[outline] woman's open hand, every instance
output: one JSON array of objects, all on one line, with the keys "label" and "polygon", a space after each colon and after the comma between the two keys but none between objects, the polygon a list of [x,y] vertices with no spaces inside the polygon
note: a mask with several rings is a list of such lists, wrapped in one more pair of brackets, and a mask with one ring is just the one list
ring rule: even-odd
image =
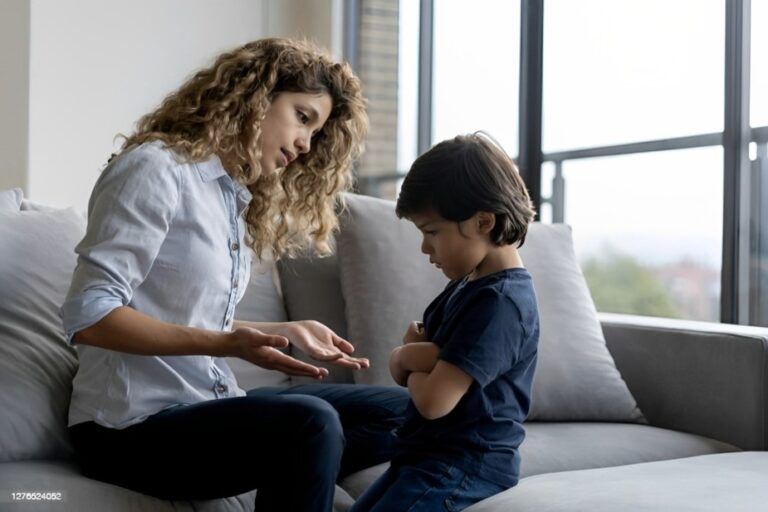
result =
[{"label": "woman's open hand", "polygon": [[314,366],[298,360],[282,352],[278,349],[287,347],[289,342],[285,336],[266,334],[258,330],[250,327],[240,327],[228,334],[233,347],[233,355],[267,369],[280,371],[287,374],[306,376],[321,379],[328,375],[328,370]]},{"label": "woman's open hand", "polygon": [[288,322],[282,330],[281,334],[290,340],[292,344],[314,359],[330,363],[339,366],[356,370],[369,368],[370,364],[367,358],[350,357],[355,348],[347,341],[340,337],[329,328],[320,322],[309,320],[304,321]]}]

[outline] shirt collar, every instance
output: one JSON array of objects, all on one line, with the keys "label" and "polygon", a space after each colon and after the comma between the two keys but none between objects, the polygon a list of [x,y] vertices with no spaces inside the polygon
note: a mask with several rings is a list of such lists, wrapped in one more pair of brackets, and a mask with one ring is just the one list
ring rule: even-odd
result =
[{"label": "shirt collar", "polygon": [[216,154],[212,158],[204,162],[199,162],[195,163],[203,182],[208,182],[226,177],[230,180],[234,188],[236,197],[238,214],[242,214],[252,200],[252,195],[248,188],[230,177],[223,167],[219,158]]},{"label": "shirt collar", "polygon": [[203,182],[209,182],[227,175],[226,171],[224,169],[218,156],[213,154],[213,157],[206,161],[202,162],[196,162],[195,164],[202,178]]}]

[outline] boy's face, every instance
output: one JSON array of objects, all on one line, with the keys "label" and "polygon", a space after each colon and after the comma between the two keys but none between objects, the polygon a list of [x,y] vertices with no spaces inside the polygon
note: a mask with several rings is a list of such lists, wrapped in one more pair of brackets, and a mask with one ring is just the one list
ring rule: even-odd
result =
[{"label": "boy's face", "polygon": [[488,235],[481,230],[478,221],[478,214],[460,223],[446,219],[433,211],[428,211],[423,213],[410,215],[409,219],[422,233],[423,238],[421,248],[422,252],[429,256],[430,263],[434,264],[450,279],[459,279],[472,272],[483,260],[487,256],[490,244]]}]

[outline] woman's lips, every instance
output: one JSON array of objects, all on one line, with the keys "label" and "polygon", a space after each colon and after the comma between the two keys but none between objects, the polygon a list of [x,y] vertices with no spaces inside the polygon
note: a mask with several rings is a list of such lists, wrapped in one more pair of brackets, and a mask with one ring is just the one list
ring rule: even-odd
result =
[{"label": "woman's lips", "polygon": [[280,153],[283,167],[287,167],[289,163],[289,159],[287,155],[281,149]]}]

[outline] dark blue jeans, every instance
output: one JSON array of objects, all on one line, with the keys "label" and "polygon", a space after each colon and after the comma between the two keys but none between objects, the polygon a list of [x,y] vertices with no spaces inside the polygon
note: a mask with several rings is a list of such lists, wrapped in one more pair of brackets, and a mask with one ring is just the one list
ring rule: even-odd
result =
[{"label": "dark blue jeans", "polygon": [[252,390],[244,397],[213,400],[163,411],[138,424],[120,430],[104,427],[92,422],[81,423],[69,429],[81,471],[87,476],[165,499],[202,500],[226,497],[257,489],[256,507],[258,511],[331,511],[335,481],[341,476],[391,459],[395,441],[394,431],[402,422],[408,396],[404,388],[324,384],[312,384],[286,388],[263,388]]},{"label": "dark blue jeans", "polygon": [[439,512],[443,511],[454,512],[460,511],[483,499],[504,491],[505,487],[467,473],[455,466],[435,459],[427,459],[418,463],[405,465],[393,465],[361,495],[349,512]]}]

